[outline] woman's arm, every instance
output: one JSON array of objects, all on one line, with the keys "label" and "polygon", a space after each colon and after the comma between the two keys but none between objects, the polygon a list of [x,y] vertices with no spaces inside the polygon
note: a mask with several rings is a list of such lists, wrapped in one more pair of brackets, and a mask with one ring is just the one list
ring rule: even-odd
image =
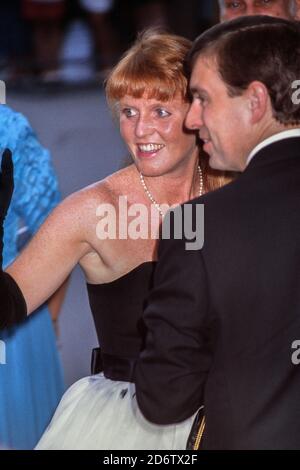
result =
[{"label": "woman's arm", "polygon": [[[29,233],[31,238],[61,200],[58,181],[52,161],[50,152],[42,146],[30,124],[26,118],[18,113],[14,113],[14,125],[19,131],[14,152],[15,172],[15,190],[12,205],[16,214],[21,218]],[[55,325],[67,290],[68,281],[65,281],[63,285],[51,296],[48,302],[48,309]]]},{"label": "woman's arm", "polygon": [[85,216],[84,205],[81,193],[77,193],[69,197],[54,210],[33,238],[28,245],[12,264],[8,267],[7,271],[16,282],[23,294],[27,307],[28,315],[51,297],[54,293],[64,282],[74,267],[81,258],[91,250],[90,246],[86,240],[85,227],[87,222]]}]

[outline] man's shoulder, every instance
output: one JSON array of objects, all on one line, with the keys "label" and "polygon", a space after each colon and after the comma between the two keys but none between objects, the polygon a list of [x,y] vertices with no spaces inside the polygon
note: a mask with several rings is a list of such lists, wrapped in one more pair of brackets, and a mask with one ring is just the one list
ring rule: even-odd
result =
[{"label": "man's shoulder", "polygon": [[218,189],[208,192],[201,196],[189,201],[182,205],[191,204],[192,206],[196,206],[202,204],[206,206],[211,206],[215,205],[215,204],[219,206],[227,203],[230,199],[234,198],[237,192],[241,191],[241,184],[242,174],[238,174],[235,180]]}]

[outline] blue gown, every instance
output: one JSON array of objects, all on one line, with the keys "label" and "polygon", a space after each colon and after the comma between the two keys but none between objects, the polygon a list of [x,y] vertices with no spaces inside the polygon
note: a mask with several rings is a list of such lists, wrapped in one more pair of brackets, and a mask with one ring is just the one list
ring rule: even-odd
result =
[{"label": "blue gown", "polygon": [[[56,345],[56,340],[50,316],[47,307],[43,306],[23,323],[17,327],[0,332],[1,349],[0,364],[0,445],[16,449],[32,449],[36,444],[52,416],[64,390],[63,374]],[[0,151],[7,147],[13,152],[15,188],[11,205],[4,226],[4,267],[10,264],[16,257],[20,248],[20,241],[24,243],[24,234],[20,238],[21,226],[26,227],[27,235],[32,236],[60,200],[57,181],[51,162],[49,152],[40,145],[26,118],[22,115],[13,111],[6,106],[0,104]]]}]

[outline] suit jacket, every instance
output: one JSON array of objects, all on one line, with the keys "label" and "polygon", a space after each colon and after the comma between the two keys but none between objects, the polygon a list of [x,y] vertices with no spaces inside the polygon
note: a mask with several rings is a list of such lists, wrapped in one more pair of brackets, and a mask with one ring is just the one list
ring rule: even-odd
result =
[{"label": "suit jacket", "polygon": [[180,422],[190,416],[204,403],[206,419],[203,449],[295,449],[300,447],[300,367],[292,363],[292,343],[300,337],[300,138],[296,137],[273,143],[259,151],[241,176],[234,182],[219,190],[192,201],[193,208],[200,203],[205,205],[205,240],[202,250],[186,251],[184,239],[161,240],[153,288],[143,317],[148,330],[145,348],[136,367],[137,400],[142,411],[149,420],[161,424]]}]

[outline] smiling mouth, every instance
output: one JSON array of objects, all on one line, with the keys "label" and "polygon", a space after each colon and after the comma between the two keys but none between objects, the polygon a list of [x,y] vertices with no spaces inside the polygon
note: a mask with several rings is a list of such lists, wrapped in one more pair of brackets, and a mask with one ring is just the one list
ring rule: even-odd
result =
[{"label": "smiling mouth", "polygon": [[137,146],[139,151],[143,153],[155,153],[159,151],[165,147],[165,146],[166,145],[149,143],[150,144],[138,144]]}]

